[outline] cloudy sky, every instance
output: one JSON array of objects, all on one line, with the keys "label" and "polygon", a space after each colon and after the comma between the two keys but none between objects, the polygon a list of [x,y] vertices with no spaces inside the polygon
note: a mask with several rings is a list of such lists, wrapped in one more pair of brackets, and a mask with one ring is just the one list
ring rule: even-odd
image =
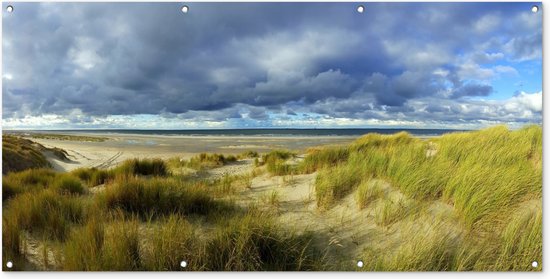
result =
[{"label": "cloudy sky", "polygon": [[179,3],[15,3],[13,13],[7,13],[3,3],[2,126],[9,129],[127,128],[158,129],[268,127],[323,128],[342,127],[477,128],[502,123],[515,127],[542,122],[542,11],[531,13],[532,3],[368,3],[364,13],[358,13],[354,3],[189,3],[189,13],[183,14]]}]

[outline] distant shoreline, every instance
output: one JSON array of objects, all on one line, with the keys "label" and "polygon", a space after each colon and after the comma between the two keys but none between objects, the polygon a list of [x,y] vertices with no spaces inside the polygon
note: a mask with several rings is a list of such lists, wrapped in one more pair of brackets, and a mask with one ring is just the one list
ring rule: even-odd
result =
[{"label": "distant shoreline", "polygon": [[3,132],[12,133],[36,133],[78,135],[90,135],[110,137],[124,136],[155,137],[182,138],[209,138],[220,137],[228,139],[235,138],[235,139],[250,138],[260,139],[267,138],[278,138],[282,139],[289,138],[332,138],[336,137],[351,138],[356,138],[369,133],[390,134],[394,134],[400,132],[406,132],[416,137],[426,138],[456,132],[466,132],[471,130],[439,129],[400,129],[390,128],[386,129],[376,128],[350,128],[328,129],[270,129],[203,129],[181,130],[149,130],[127,129],[119,129],[61,130],[3,130]]}]

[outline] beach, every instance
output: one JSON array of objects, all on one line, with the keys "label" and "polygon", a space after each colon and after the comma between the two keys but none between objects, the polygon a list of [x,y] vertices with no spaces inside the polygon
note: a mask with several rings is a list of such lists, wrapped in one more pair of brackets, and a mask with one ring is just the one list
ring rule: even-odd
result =
[{"label": "beach", "polygon": [[54,147],[64,149],[68,154],[69,160],[61,160],[53,156],[46,156],[56,171],[69,171],[83,167],[109,168],[127,159],[140,158],[157,158],[166,159],[176,157],[187,159],[201,153],[217,153],[229,155],[236,155],[249,150],[263,153],[278,149],[292,150],[298,153],[304,153],[308,148],[319,146],[348,144],[358,137],[356,136],[231,136],[207,135],[157,135],[110,133],[79,133],[71,132],[70,136],[85,136],[106,138],[106,141],[90,141],[32,138],[32,140],[49,148]]}]

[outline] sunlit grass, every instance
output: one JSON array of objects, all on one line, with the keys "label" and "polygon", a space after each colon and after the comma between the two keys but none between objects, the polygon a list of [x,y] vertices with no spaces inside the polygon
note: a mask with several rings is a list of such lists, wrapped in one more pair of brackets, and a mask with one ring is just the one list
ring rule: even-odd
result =
[{"label": "sunlit grass", "polygon": [[[210,168],[220,167],[226,164],[231,163],[237,161],[237,157],[233,155],[214,154],[202,153],[187,160],[180,158],[175,157],[168,160],[167,163],[168,167],[172,169],[176,169],[184,167],[197,170],[212,169]],[[243,153],[240,157],[254,156],[253,152],[249,153]]]},{"label": "sunlit grass", "polygon": [[[501,126],[474,132],[454,133],[427,140],[415,139],[405,133],[387,136],[371,134],[358,139],[348,147],[348,156],[341,156],[340,160],[326,159],[329,168],[320,168],[315,185],[318,207],[326,210],[352,191],[364,179],[375,178],[385,180],[406,196],[398,199],[382,198],[373,209],[374,219],[377,225],[387,227],[422,212],[418,204],[440,201],[451,204],[467,234],[462,242],[458,243],[446,234],[428,232],[410,240],[403,240],[394,258],[386,256],[375,257],[372,268],[378,270],[537,270],[530,266],[530,262],[542,258],[541,241],[540,207],[526,207],[522,204],[532,205],[540,203],[542,195],[542,129],[537,126],[529,126],[519,130],[511,131]],[[361,208],[382,197],[380,189],[362,183],[356,193],[356,200]],[[315,165],[324,166],[323,162],[313,164],[319,157],[338,158],[333,154],[347,154],[332,147],[315,151],[305,159],[303,170],[312,171]]]},{"label": "sunlit grass", "polygon": [[67,235],[70,229],[71,225],[80,223],[84,216],[84,204],[81,198],[70,195],[63,195],[51,190],[43,190],[36,192],[30,192],[19,195],[8,202],[9,209],[4,214],[4,218],[7,219],[9,224],[33,232],[40,233],[45,237],[51,239],[64,239]]},{"label": "sunlit grass", "polygon": [[57,190],[59,192],[63,194],[83,194],[87,192],[86,188],[78,178],[73,176],[69,174],[63,174],[58,176],[57,176],[53,184],[53,188]]},{"label": "sunlit grass", "polygon": [[375,211],[375,221],[377,225],[383,226],[387,226],[392,224],[406,217],[410,213],[416,211],[417,204],[412,200],[407,199],[406,197],[397,197],[384,199],[380,205]]},{"label": "sunlit grass", "polygon": [[356,188],[365,176],[363,165],[361,158],[356,156],[349,160],[353,163],[342,164],[329,168],[324,168],[320,170],[315,182],[315,189],[317,204],[320,209],[327,209],[336,203],[336,202],[344,197]]},{"label": "sunlit grass", "polygon": [[462,242],[462,235],[457,234],[448,228],[448,224],[435,220],[425,225],[417,226],[411,226],[401,229],[405,231],[401,244],[395,251],[367,251],[364,255],[366,264],[363,270],[386,271],[447,271],[456,270],[455,264],[459,255],[459,248]]},{"label": "sunlit grass", "polygon": [[356,201],[359,208],[363,209],[370,205],[372,202],[384,197],[385,195],[385,189],[383,188],[382,181],[378,180],[364,180],[358,187],[356,194]]}]

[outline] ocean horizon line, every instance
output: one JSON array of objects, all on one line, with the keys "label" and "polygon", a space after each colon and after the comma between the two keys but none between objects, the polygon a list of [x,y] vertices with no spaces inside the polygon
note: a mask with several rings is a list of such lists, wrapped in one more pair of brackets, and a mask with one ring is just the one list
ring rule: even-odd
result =
[{"label": "ocean horizon line", "polygon": [[252,137],[257,136],[281,137],[288,136],[292,137],[299,136],[361,136],[369,133],[390,134],[405,132],[415,136],[437,136],[449,133],[472,131],[474,130],[454,129],[433,129],[411,128],[222,128],[214,129],[90,129],[36,130],[3,130],[4,132],[23,133],[66,133],[111,134],[126,134],[149,135],[182,136],[248,136]]},{"label": "ocean horizon line", "polygon": [[187,129],[183,128],[167,129],[157,129],[135,128],[81,128],[59,129],[26,129],[16,128],[14,129],[10,128],[8,129],[2,129],[2,131],[215,131],[238,130],[400,130],[404,131],[411,130],[437,130],[460,131],[476,131],[482,129],[463,129],[441,128],[199,128]]}]

